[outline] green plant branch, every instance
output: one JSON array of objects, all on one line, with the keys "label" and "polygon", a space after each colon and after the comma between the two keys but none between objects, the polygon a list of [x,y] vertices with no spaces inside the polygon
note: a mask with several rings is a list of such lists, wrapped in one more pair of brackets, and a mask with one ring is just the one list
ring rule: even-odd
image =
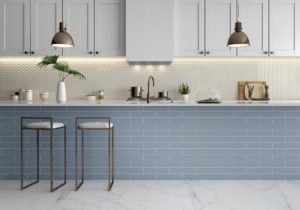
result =
[{"label": "green plant branch", "polygon": [[52,65],[52,69],[56,70],[58,71],[59,81],[63,82],[66,78],[67,76],[72,75],[72,76],[82,80],[85,80],[86,78],[83,74],[78,71],[70,69],[70,67],[67,62],[58,62],[59,55],[55,55],[53,56],[45,56],[42,61],[37,64],[37,66],[41,68],[45,68],[50,65]]}]

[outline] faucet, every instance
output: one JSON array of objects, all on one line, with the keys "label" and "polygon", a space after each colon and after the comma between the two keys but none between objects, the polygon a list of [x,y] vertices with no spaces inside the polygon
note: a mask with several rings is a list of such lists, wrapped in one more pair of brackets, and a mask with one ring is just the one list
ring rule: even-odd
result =
[{"label": "faucet", "polygon": [[149,76],[148,81],[148,85],[147,98],[147,102],[149,105],[150,101],[150,82],[152,79],[152,85],[154,88],[155,82],[154,77],[153,76]]}]

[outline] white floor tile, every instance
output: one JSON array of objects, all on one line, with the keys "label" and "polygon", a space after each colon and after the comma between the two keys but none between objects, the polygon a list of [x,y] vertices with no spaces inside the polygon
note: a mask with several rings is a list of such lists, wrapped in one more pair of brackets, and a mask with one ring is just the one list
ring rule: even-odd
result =
[{"label": "white floor tile", "polygon": [[15,181],[4,181],[0,182],[0,209],[3,210],[104,210],[300,210],[300,181],[119,181],[117,180],[111,192],[106,192],[106,182],[100,181],[86,181],[78,192],[74,192],[74,182],[70,181],[66,186],[53,193],[49,193],[49,182],[44,181],[23,191],[19,191],[19,182]]}]

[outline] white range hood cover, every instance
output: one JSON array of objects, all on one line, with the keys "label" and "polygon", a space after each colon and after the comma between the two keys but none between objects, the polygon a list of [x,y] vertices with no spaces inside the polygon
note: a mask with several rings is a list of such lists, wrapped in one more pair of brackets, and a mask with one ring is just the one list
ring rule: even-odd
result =
[{"label": "white range hood cover", "polygon": [[174,30],[174,0],[126,0],[126,58],[128,62],[171,62],[173,59],[173,48],[174,42],[173,38]]}]

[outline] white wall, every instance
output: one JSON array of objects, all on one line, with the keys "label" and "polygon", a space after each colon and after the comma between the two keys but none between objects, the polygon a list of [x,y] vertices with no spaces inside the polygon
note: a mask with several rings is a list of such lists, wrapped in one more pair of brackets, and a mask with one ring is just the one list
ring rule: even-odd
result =
[{"label": "white wall", "polygon": [[[171,97],[178,97],[177,91],[178,85],[182,82],[188,82],[192,89],[191,98],[195,99],[198,91],[207,88],[213,88],[219,90],[223,99],[227,100],[236,99],[237,91],[237,81],[254,80],[266,80],[270,87],[270,97],[274,100],[284,100],[288,99],[293,100],[300,99],[300,58],[177,58],[171,65],[129,65],[124,58],[107,58],[103,59],[99,58],[63,58],[68,61],[72,68],[83,72],[87,76],[87,81],[80,81],[74,78],[67,79],[67,89],[68,99],[79,99],[85,95],[90,94],[100,89],[105,89],[105,94],[107,99],[125,99],[130,95],[129,86],[142,85],[145,89],[147,86],[147,79],[149,75],[153,75],[156,80],[156,91],[164,90],[168,90]],[[42,70],[35,67],[41,58],[18,58],[0,58],[0,99],[8,99],[10,93],[22,87],[39,91],[51,91],[54,96],[57,80],[57,74],[53,69]]]}]

